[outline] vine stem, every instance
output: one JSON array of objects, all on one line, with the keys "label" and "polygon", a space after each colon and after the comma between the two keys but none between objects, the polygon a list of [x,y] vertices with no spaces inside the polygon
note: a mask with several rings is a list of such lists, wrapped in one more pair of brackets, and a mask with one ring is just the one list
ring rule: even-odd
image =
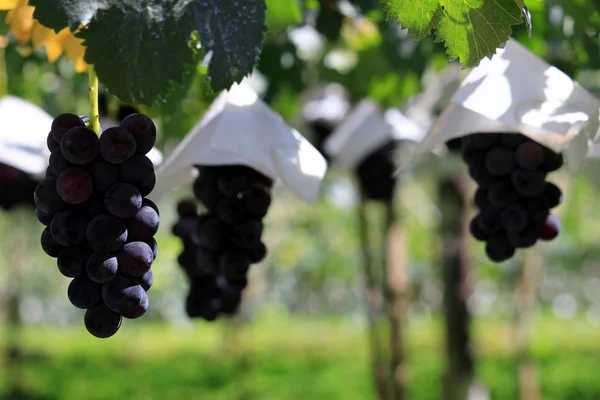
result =
[{"label": "vine stem", "polygon": [[89,79],[89,87],[88,87],[90,107],[90,115],[89,128],[95,132],[98,137],[100,136],[99,109],[99,105],[98,94],[99,83],[98,78],[92,65],[89,65],[88,73]]}]

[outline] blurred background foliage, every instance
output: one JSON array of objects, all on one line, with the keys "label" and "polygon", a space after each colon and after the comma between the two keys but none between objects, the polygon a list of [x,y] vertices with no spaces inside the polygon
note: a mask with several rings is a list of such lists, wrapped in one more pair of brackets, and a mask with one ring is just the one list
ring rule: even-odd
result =
[{"label": "blurred background foliage", "polygon": [[[21,392],[39,399],[243,399],[364,399],[373,397],[366,343],[367,331],[355,207],[359,201],[354,179],[333,166],[324,184],[322,199],[315,205],[303,205],[283,187],[275,188],[275,200],[266,220],[265,238],[270,257],[253,267],[241,314],[234,320],[214,323],[190,322],[182,308],[187,284],[176,260],[182,245],[169,231],[175,220],[175,201],[192,193],[179,190],[161,203],[160,253],[154,267],[155,283],[150,293],[151,308],[142,320],[125,324],[114,338],[100,341],[87,334],[82,324],[82,312],[72,307],[66,297],[67,280],[61,277],[52,260],[42,252],[37,241],[42,230],[31,209],[0,214],[0,299],[5,320],[11,312],[6,301],[14,291],[19,291],[18,317],[24,326],[17,336],[25,353],[18,372],[6,357],[1,360],[4,379],[0,389],[7,391],[16,372]],[[369,96],[383,107],[400,106],[423,89],[428,74],[440,72],[448,63],[442,45],[429,39],[414,43],[386,14],[377,0],[321,1],[269,0],[268,25],[261,60],[249,82],[273,108],[291,122],[298,117],[302,91],[322,82],[340,82],[356,101]],[[544,257],[544,268],[536,298],[532,354],[538,365],[543,399],[599,399],[600,390],[596,372],[600,366],[600,251],[597,243],[600,236],[597,165],[590,161],[575,178],[562,171],[551,178],[563,189],[565,201],[557,210],[563,222],[563,234],[550,245],[538,245]],[[435,197],[439,170],[423,162],[401,177],[396,203],[405,233],[412,295],[408,314],[407,357],[408,399],[440,399],[444,365],[441,308],[443,293],[441,280],[439,227],[442,198]],[[467,304],[475,319],[476,377],[489,388],[493,399],[518,399],[516,356],[511,330],[515,313],[515,287],[523,257],[496,266],[486,259],[482,246],[469,238],[471,294]],[[533,19],[533,35],[528,37],[525,27],[518,28],[515,38],[594,92],[600,90],[600,53],[597,12],[593,1],[531,1],[527,3]],[[49,65],[43,47],[26,56],[10,34],[1,64],[6,70],[8,86],[1,91],[27,99],[54,115],[64,112],[87,114],[87,75],[75,73],[75,66],[64,57]],[[159,148],[167,155],[200,117],[215,96],[206,91],[201,65],[165,102],[143,110],[153,117],[160,128]],[[15,334],[7,324],[2,339]],[[8,33],[8,26],[3,24],[0,33]]]}]

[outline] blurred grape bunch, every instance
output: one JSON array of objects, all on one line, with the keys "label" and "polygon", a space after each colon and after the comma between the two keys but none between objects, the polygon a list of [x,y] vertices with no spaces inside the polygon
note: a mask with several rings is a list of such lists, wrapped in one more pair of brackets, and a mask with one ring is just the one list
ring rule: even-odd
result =
[{"label": "blurred grape bunch", "polygon": [[52,121],[51,116],[38,107],[20,98],[11,96],[5,96],[0,101],[0,207],[7,210],[20,205],[34,207],[33,195],[35,188],[44,175],[47,166],[45,152],[47,131]]}]

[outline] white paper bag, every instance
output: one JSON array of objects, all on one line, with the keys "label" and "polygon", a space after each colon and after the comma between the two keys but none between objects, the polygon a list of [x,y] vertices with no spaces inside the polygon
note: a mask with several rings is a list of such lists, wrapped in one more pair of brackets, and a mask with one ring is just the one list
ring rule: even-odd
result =
[{"label": "white paper bag", "polygon": [[17,97],[11,96],[5,96],[0,101],[0,162],[20,170],[37,178],[43,178],[47,166],[46,141],[53,119],[50,115],[36,105]]},{"label": "white paper bag", "polygon": [[402,168],[420,156],[432,150],[436,145],[444,143],[451,139],[478,132],[519,132],[557,152],[562,151],[571,174],[575,172],[586,155],[592,140],[598,131],[600,102],[593,96],[562,72],[543,61],[517,42],[511,39],[503,49],[499,49],[491,59],[485,59],[469,74],[453,97],[451,103],[431,129],[426,137],[415,150],[414,155]]},{"label": "white paper bag", "polygon": [[196,125],[179,144],[157,173],[157,184],[150,197],[157,200],[171,189],[191,185],[193,178],[192,171],[195,164],[210,166],[240,164],[248,166],[275,180],[279,179],[299,197],[309,204],[317,200],[321,183],[327,169],[327,163],[323,157],[304,137],[287,125],[281,117],[274,113],[248,86],[234,84],[231,89],[220,94]]}]

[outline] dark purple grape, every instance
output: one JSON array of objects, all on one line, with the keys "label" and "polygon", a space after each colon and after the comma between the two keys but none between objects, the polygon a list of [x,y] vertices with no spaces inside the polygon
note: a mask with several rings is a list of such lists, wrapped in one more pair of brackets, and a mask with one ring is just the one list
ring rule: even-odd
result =
[{"label": "dark purple grape", "polygon": [[184,218],[192,218],[198,216],[197,206],[194,200],[190,199],[180,201],[177,205],[177,213],[179,217]]},{"label": "dark purple grape", "polygon": [[141,300],[134,310],[131,311],[123,314],[123,317],[130,319],[136,319],[144,315],[147,310],[148,310],[149,304],[149,299],[147,293],[143,290]]},{"label": "dark purple grape", "polygon": [[269,189],[262,185],[257,183],[253,183],[242,192],[242,196],[245,208],[250,214],[256,217],[261,218],[265,217],[271,204],[271,195]]},{"label": "dark purple grape", "polygon": [[519,231],[511,231],[507,232],[507,238],[509,242],[513,247],[518,248],[527,248],[532,246],[538,241],[537,224],[529,224],[523,229]]},{"label": "dark purple grape", "polygon": [[480,212],[476,218],[478,224],[482,231],[488,236],[497,234],[502,231],[503,227],[500,221],[500,212],[495,209],[485,209]]},{"label": "dark purple grape", "polygon": [[242,175],[232,176],[227,175],[221,177],[217,181],[217,188],[221,194],[226,197],[236,197],[244,191],[248,186],[250,182],[247,176]]},{"label": "dark purple grape", "polygon": [[563,157],[561,153],[556,153],[548,148],[544,148],[544,161],[541,167],[542,171],[546,172],[546,173],[555,171],[562,167],[563,163]]},{"label": "dark purple grape", "polygon": [[201,176],[195,180],[193,187],[193,191],[196,198],[204,205],[206,209],[211,211],[215,211],[221,199],[221,196],[217,189],[217,179],[213,177],[207,177]]},{"label": "dark purple grape", "polygon": [[84,273],[74,278],[68,286],[67,294],[70,301],[76,308],[87,309],[102,303],[102,285],[92,281]]},{"label": "dark purple grape", "polygon": [[127,229],[132,236],[143,240],[147,240],[153,237],[157,232],[159,228],[159,216],[153,208],[149,206],[142,206],[139,211],[136,212],[134,216],[126,221]]},{"label": "dark purple grape", "polygon": [[226,234],[226,225],[218,219],[213,217],[210,217],[198,224],[195,232],[201,247],[216,251],[222,248],[224,244],[224,238]]},{"label": "dark purple grape", "polygon": [[79,116],[73,114],[67,113],[63,113],[58,116],[53,120],[50,133],[56,142],[60,143],[65,133],[73,128],[78,127],[85,127],[84,123]]},{"label": "dark purple grape", "polygon": [[150,269],[154,258],[152,250],[145,242],[132,242],[124,245],[118,256],[119,271],[127,275],[134,277],[141,277]]},{"label": "dark purple grape", "polygon": [[472,165],[468,167],[468,172],[471,177],[481,188],[485,190],[489,189],[492,184],[497,181],[486,171],[485,167]]},{"label": "dark purple grape", "polygon": [[54,138],[50,132],[47,137],[47,141],[46,142],[48,150],[52,153],[60,149],[60,143],[54,139]]},{"label": "dark purple grape", "polygon": [[259,244],[261,239],[263,229],[263,225],[261,221],[257,219],[249,219],[243,223],[236,226],[232,231],[231,237],[231,241],[236,244],[243,248],[251,248]]},{"label": "dark purple grape", "polygon": [[488,193],[488,198],[491,205],[499,207],[507,205],[512,203],[518,200],[519,196],[510,183],[503,180],[497,181],[492,185],[490,187]]},{"label": "dark purple grape", "polygon": [[474,203],[478,208],[482,209],[488,207],[490,204],[488,197],[488,193],[487,191],[480,188],[478,188],[475,193],[474,198]]},{"label": "dark purple grape", "polygon": [[535,196],[537,197],[526,198],[522,200],[522,204],[526,209],[528,213],[528,217],[530,221],[534,223],[544,221],[549,213],[549,208],[547,203],[545,199],[541,196]]},{"label": "dark purple grape", "polygon": [[524,169],[530,170],[534,170],[539,168],[542,164],[544,162],[545,154],[543,146],[533,141],[528,141],[521,144],[517,149],[515,154],[515,158],[519,166]]},{"label": "dark purple grape", "polygon": [[151,208],[155,211],[158,216],[160,216],[160,214],[158,206],[151,200],[147,198],[144,198],[142,201],[142,207],[146,207],[146,206]]},{"label": "dark purple grape", "polygon": [[553,214],[549,214],[545,221],[539,222],[537,226],[537,232],[540,240],[548,241],[552,240],[557,237],[561,230],[561,224],[560,220],[557,216]]},{"label": "dark purple grape", "polygon": [[530,139],[524,135],[518,134],[505,133],[500,135],[500,144],[504,145],[511,148],[515,149],[520,145],[525,142],[529,141]]},{"label": "dark purple grape", "polygon": [[39,183],[34,192],[34,200],[37,208],[47,214],[55,214],[63,210],[66,205],[57,192],[57,178],[46,178]]},{"label": "dark purple grape", "polygon": [[507,230],[514,231],[518,231],[524,228],[528,223],[528,214],[526,210],[522,205],[518,204],[513,204],[504,208],[501,214],[501,220],[503,227]]},{"label": "dark purple grape", "polygon": [[470,232],[475,239],[479,241],[486,241],[489,236],[489,235],[485,233],[481,227],[481,223],[479,221],[480,216],[476,216],[470,221],[469,228]]},{"label": "dark purple grape", "polygon": [[187,315],[192,318],[196,317],[200,317],[208,321],[212,321],[216,319],[219,313],[222,303],[220,298],[210,297],[200,291],[195,290],[191,290],[186,300],[186,304],[185,306]]},{"label": "dark purple grape", "polygon": [[86,271],[89,278],[93,281],[99,283],[107,283],[116,277],[118,269],[118,263],[117,258],[114,254],[108,253],[101,253],[97,252],[91,254],[86,263]]},{"label": "dark purple grape", "polygon": [[91,162],[97,157],[99,144],[98,138],[93,130],[83,127],[76,127],[66,132],[63,137],[61,143],[61,151],[66,160],[74,164],[86,164]]},{"label": "dark purple grape", "polygon": [[86,236],[89,244],[92,249],[97,252],[114,252],[118,250],[126,243],[128,234],[127,229],[122,220],[114,216],[106,214],[102,214],[93,219],[88,226]]},{"label": "dark purple grape", "polygon": [[98,338],[107,338],[113,336],[120,328],[122,321],[122,316],[119,314],[112,311],[102,303],[96,306],[87,310],[84,317],[85,326],[89,333]]},{"label": "dark purple grape", "polygon": [[36,216],[38,220],[41,224],[45,226],[49,226],[51,223],[54,216],[54,214],[49,214],[42,211],[38,209],[36,209]]},{"label": "dark purple grape", "polygon": [[485,165],[487,170],[491,175],[496,176],[504,176],[509,174],[513,171],[515,167],[514,154],[513,150],[506,147],[495,147],[488,151],[485,160]]},{"label": "dark purple grape", "polygon": [[145,292],[138,282],[133,278],[122,275],[118,275],[114,279],[102,286],[102,299],[108,308],[117,313],[123,314],[131,312],[141,303]]},{"label": "dark purple grape", "polygon": [[99,139],[100,153],[105,160],[113,164],[121,164],[135,154],[137,147],[134,137],[131,133],[119,127],[112,127],[105,130]]},{"label": "dark purple grape", "polygon": [[49,167],[54,175],[59,175],[63,171],[72,165],[72,164],[67,161],[62,154],[61,150],[56,150],[50,154],[49,161]]},{"label": "dark purple grape", "polygon": [[153,282],[153,273],[151,269],[145,273],[145,274],[140,277],[136,278],[138,282],[146,292],[148,292],[152,286]]},{"label": "dark purple grape", "polygon": [[267,249],[264,243],[262,242],[261,242],[251,248],[246,250],[249,257],[251,263],[256,263],[260,262],[266,257],[267,253]]},{"label": "dark purple grape", "polygon": [[114,185],[106,192],[104,199],[106,208],[111,214],[120,218],[129,218],[134,216],[138,212],[139,212],[142,205],[142,197],[139,191],[131,184],[121,182]]},{"label": "dark purple grape", "polygon": [[216,210],[216,214],[218,218],[225,222],[229,224],[236,225],[240,224],[247,220],[249,216],[246,210],[243,199],[241,197],[231,197],[223,198],[218,205]]},{"label": "dark purple grape", "polygon": [[95,188],[102,191],[106,190],[116,183],[117,183],[120,177],[120,170],[119,166],[110,163],[102,158],[97,158],[91,167],[91,172],[94,183]]},{"label": "dark purple grape", "polygon": [[542,192],[542,196],[545,200],[547,204],[548,208],[554,208],[562,203],[562,191],[554,184],[547,181]]},{"label": "dark purple grape", "polygon": [[87,223],[85,218],[79,213],[75,211],[65,211],[55,215],[51,224],[50,228],[52,235],[56,241],[64,246],[73,246],[82,242],[85,238]]},{"label": "dark purple grape", "polygon": [[61,252],[65,247],[56,241],[52,235],[49,227],[46,227],[42,233],[41,238],[41,246],[44,252],[49,256],[53,258],[58,258]]},{"label": "dark purple grape", "polygon": [[153,190],[156,184],[156,175],[154,175],[151,180],[147,183],[143,185],[138,186],[138,188],[142,196],[148,196]]},{"label": "dark purple grape", "polygon": [[471,146],[481,151],[487,150],[488,149],[499,143],[501,134],[488,132],[482,132],[473,134],[463,138],[463,143],[469,146]]},{"label": "dark purple grape", "polygon": [[79,204],[85,202],[92,195],[93,189],[93,182],[91,176],[81,168],[77,167],[70,167],[62,171],[57,179],[57,192],[62,199],[67,203],[72,204]]},{"label": "dark purple grape", "polygon": [[220,258],[220,268],[222,272],[227,279],[234,280],[242,278],[245,278],[250,266],[250,261],[248,255],[244,250],[233,247],[223,252]]},{"label": "dark purple grape", "polygon": [[128,116],[122,120],[119,126],[132,134],[137,144],[137,152],[141,154],[147,154],[154,146],[156,142],[156,128],[152,120],[148,117],[142,114],[137,114],[137,113]]},{"label": "dark purple grape", "polygon": [[83,247],[68,247],[63,249],[58,256],[57,265],[61,274],[69,278],[73,278],[81,274],[90,255],[90,251]]},{"label": "dark purple grape", "polygon": [[514,256],[515,252],[515,248],[509,243],[507,237],[504,235],[497,235],[489,237],[486,244],[486,253],[491,260],[497,262],[502,262],[507,260]]},{"label": "dark purple grape", "polygon": [[516,192],[520,195],[526,197],[532,197],[541,195],[545,186],[545,173],[538,170],[528,170],[516,169],[511,176],[511,181]]},{"label": "dark purple grape", "polygon": [[123,181],[128,182],[134,185],[139,189],[151,183],[155,177],[154,165],[150,159],[144,155],[136,154],[130,158],[121,165],[121,177]]}]

